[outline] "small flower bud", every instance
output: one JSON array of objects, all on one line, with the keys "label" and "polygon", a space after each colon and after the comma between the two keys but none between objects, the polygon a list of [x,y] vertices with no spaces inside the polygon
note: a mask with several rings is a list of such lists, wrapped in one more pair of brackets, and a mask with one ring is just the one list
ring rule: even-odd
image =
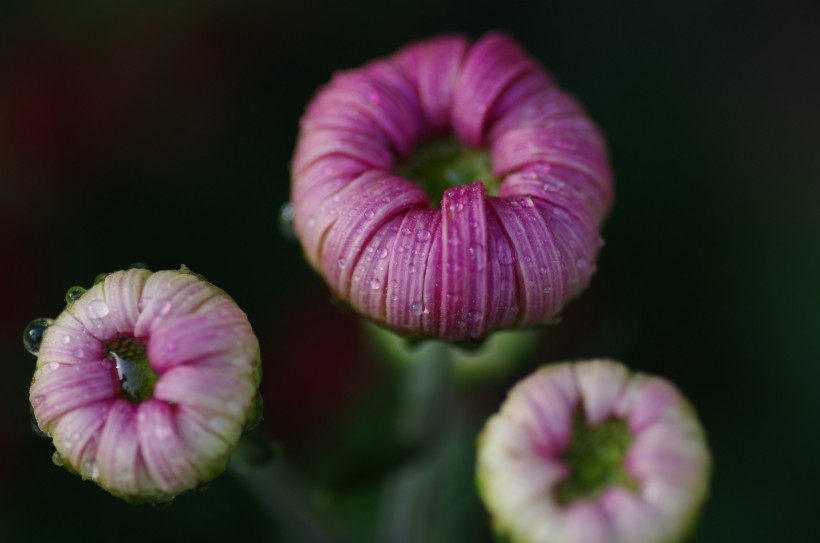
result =
[{"label": "small flower bud", "polygon": [[593,542],[598,543],[666,543],[680,541],[686,535],[706,495],[710,468],[710,458],[703,432],[691,407],[675,388],[663,379],[630,373],[623,365],[606,359],[572,364],[557,364],[544,367],[517,384],[498,413],[487,422],[479,441],[477,474],[481,496],[492,517],[494,528],[512,542],[547,543]]},{"label": "small flower bud", "polygon": [[223,471],[239,437],[257,407],[256,393],[261,373],[258,342],[244,313],[226,293],[186,269],[153,273],[143,267],[107,274],[86,291],[75,287],[69,290],[67,307],[42,333],[30,397],[37,426],[53,438],[55,463],[94,482],[114,495],[136,502],[165,503],[178,494],[201,486]]},{"label": "small flower bud", "polygon": [[602,243],[598,230],[612,203],[612,180],[603,136],[572,97],[555,86],[554,79],[509,36],[493,32],[472,44],[460,36],[447,36],[409,45],[388,58],[376,60],[358,69],[339,72],[317,93],[305,112],[292,162],[292,225],[311,265],[324,277],[334,295],[365,316],[404,335],[461,340],[480,339],[495,330],[549,323],[559,316],[566,303],[584,290],[595,270],[595,260]]}]

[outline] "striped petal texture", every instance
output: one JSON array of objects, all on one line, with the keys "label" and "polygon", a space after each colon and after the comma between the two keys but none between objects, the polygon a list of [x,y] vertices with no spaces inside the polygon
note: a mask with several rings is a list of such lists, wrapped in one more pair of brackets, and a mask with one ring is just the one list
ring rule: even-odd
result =
[{"label": "striped petal texture", "polygon": [[62,314],[45,329],[38,347],[36,369],[30,389],[30,399],[37,425],[54,440],[56,462],[114,494],[133,502],[161,502],[206,483],[223,471],[240,435],[258,408],[257,389],[262,374],[258,342],[244,313],[224,292],[183,267],[180,271],[151,272],[143,268],[114,272],[68,303]]},{"label": "striped petal texture", "polygon": [[[555,85],[554,79],[509,36],[493,32],[472,43],[460,36],[443,36],[407,46],[390,57],[374,61],[360,68],[338,72],[316,95],[305,112],[291,166],[294,228],[311,266],[325,278],[333,294],[365,316],[406,335],[462,340],[481,338],[494,330],[545,323],[557,318],[568,301],[580,294],[589,282],[602,241],[598,231],[612,204],[612,180],[604,138],[574,99]],[[451,133],[466,147],[487,150],[494,175],[501,181],[500,194],[489,195],[480,178],[430,197],[416,182],[396,175],[396,167],[411,157],[417,144]]]},{"label": "striped petal texture", "polygon": [[703,432],[692,408],[675,388],[663,379],[630,373],[625,366],[609,360],[595,360],[573,364],[565,363],[546,366],[516,384],[498,413],[489,419],[479,439],[477,473],[479,490],[497,532],[513,543],[667,543],[680,541],[687,535],[706,496],[711,462]]}]

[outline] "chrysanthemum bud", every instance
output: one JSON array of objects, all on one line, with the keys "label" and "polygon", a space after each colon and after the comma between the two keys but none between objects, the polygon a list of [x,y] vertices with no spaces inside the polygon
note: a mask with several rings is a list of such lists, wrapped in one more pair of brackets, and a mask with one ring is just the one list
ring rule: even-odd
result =
[{"label": "chrysanthemum bud", "polygon": [[557,364],[542,368],[515,386],[499,412],[488,421],[480,439],[478,451],[478,487],[497,531],[516,543],[666,543],[680,541],[688,532],[706,495],[711,462],[701,427],[691,407],[673,386],[663,379],[630,373],[623,365],[605,359],[573,364]]},{"label": "chrysanthemum bud", "polygon": [[558,316],[567,302],[585,288],[595,270],[596,255],[602,243],[597,231],[611,204],[612,184],[604,138],[572,97],[555,86],[553,78],[508,36],[492,33],[471,44],[460,36],[442,37],[407,46],[388,58],[374,61],[361,68],[337,73],[307,107],[292,164],[292,207],[295,231],[312,266],[323,275],[335,295],[364,315],[403,334],[459,340],[480,338],[495,330],[550,322]]},{"label": "chrysanthemum bud", "polygon": [[[39,355],[29,395],[37,425],[53,439],[55,463],[93,481],[116,496],[132,501],[166,502],[178,494],[199,487],[223,471],[237,440],[254,413],[261,368],[258,342],[244,313],[224,292],[188,270],[151,272],[142,266],[108,274],[87,291],[74,287],[67,292],[68,305],[56,320],[34,325],[48,324],[33,352]],[[26,329],[31,342],[37,334]]]}]

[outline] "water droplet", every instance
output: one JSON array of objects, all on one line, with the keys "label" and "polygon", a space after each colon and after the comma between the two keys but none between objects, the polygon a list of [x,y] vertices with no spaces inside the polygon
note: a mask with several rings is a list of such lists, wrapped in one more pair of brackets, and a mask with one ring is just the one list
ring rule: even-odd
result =
[{"label": "water droplet", "polygon": [[343,268],[346,266],[347,262],[345,258],[346,257],[339,257],[336,262],[338,267]]},{"label": "water droplet", "polygon": [[53,324],[54,320],[46,318],[42,318],[31,321],[24,330],[23,337],[23,342],[24,346],[29,353],[36,355],[39,353],[40,346],[46,329]]},{"label": "water droplet", "polygon": [[379,290],[381,287],[381,281],[378,279],[372,279],[370,283],[370,285],[371,289],[375,290]]},{"label": "water droplet", "polygon": [[166,300],[158,305],[155,310],[155,313],[160,316],[165,316],[170,312],[172,308],[172,304],[170,300]]},{"label": "water droplet", "polygon": [[449,207],[449,212],[450,210],[451,214],[460,213],[464,208],[464,204],[460,202],[452,202]]},{"label": "water droplet", "polygon": [[407,266],[408,273],[412,274],[416,272],[416,267],[413,263],[409,263]]},{"label": "water droplet", "polygon": [[134,262],[127,267],[128,270],[139,269],[143,269],[147,270],[149,269],[147,265],[143,262]]},{"label": "water droplet", "polygon": [[107,277],[108,273],[101,273],[97,275],[96,275],[93,281],[93,284],[97,284],[101,282]]},{"label": "water droplet", "polygon": [[78,299],[82,294],[86,292],[86,289],[80,286],[73,286],[67,290],[65,297],[66,303],[70,303]]},{"label": "water droplet", "polygon": [[62,457],[58,451],[54,451],[53,455],[52,456],[52,461],[56,466],[61,467],[65,464],[64,463]]},{"label": "water droplet", "polygon": [[423,314],[424,310],[422,302],[418,301],[411,303],[410,310],[411,314],[416,315],[414,316],[419,316]]},{"label": "water droplet", "polygon": [[514,263],[514,257],[510,246],[508,242],[503,238],[499,238],[496,244],[497,256],[500,263],[504,265],[510,265]]},{"label": "water droplet", "polygon": [[473,244],[468,249],[471,267],[475,271],[479,272],[484,270],[486,266],[486,252],[484,246],[480,244]]},{"label": "water droplet", "polygon": [[398,301],[399,300],[399,296],[396,294],[392,294],[391,296],[391,300],[394,302]]},{"label": "water droplet", "polygon": [[585,269],[588,267],[588,263],[586,259],[582,258],[581,258],[576,261],[577,268],[581,269]]},{"label": "water droplet", "polygon": [[374,218],[375,214],[375,212],[371,209],[367,209],[363,214],[363,215],[366,220],[370,220]]},{"label": "water droplet", "polygon": [[530,208],[534,207],[534,203],[531,197],[527,196],[525,196],[522,200],[522,205],[525,207]]},{"label": "water droplet", "polygon": [[60,339],[60,343],[64,345],[66,345],[70,343],[71,339],[70,335],[66,334],[64,334]]},{"label": "water droplet", "polygon": [[99,468],[94,460],[90,460],[83,463],[81,471],[81,475],[84,479],[88,479],[95,480],[99,478]]},{"label": "water droplet", "polygon": [[415,235],[415,237],[416,241],[420,242],[424,242],[428,241],[431,237],[431,232],[425,229],[421,229],[423,230],[418,230]]},{"label": "water droplet", "polygon": [[467,312],[467,320],[471,323],[477,323],[481,321],[482,317],[481,313],[477,310],[473,309]]},{"label": "water droplet", "polygon": [[377,258],[382,259],[388,258],[387,257],[390,251],[385,247],[383,247],[378,250],[376,254]]},{"label": "water droplet", "polygon": [[101,319],[105,317],[109,314],[109,307],[107,303],[101,299],[97,299],[89,303],[87,309],[89,317],[93,319]]},{"label": "water droplet", "polygon": [[289,202],[285,202],[281,207],[279,213],[279,220],[278,224],[281,235],[286,239],[291,241],[295,239],[294,220],[294,212],[292,204]]},{"label": "water droplet", "polygon": [[316,225],[316,221],[315,217],[311,217],[308,219],[307,226],[310,228],[314,228]]}]

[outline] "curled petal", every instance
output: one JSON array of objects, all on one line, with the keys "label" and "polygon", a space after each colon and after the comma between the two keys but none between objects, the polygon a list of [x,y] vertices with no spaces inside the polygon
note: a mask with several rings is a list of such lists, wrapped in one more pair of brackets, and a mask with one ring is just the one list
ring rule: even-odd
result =
[{"label": "curled petal", "polygon": [[[373,61],[358,69],[339,72],[317,94],[304,115],[292,165],[292,197],[295,229],[311,265],[325,278],[333,294],[369,318],[407,335],[462,340],[478,339],[498,329],[547,323],[556,319],[567,302],[584,290],[595,270],[594,262],[601,245],[598,229],[612,202],[612,181],[603,137],[574,99],[554,86],[554,79],[509,36],[492,32],[471,45],[462,36],[444,36],[407,46],[389,58]],[[489,145],[492,167],[481,150],[468,150],[445,138],[403,163],[419,142],[451,130],[465,146]],[[447,189],[428,198],[416,183],[393,175],[395,165],[413,177],[431,175],[423,182]],[[428,206],[441,200],[440,210]]]},{"label": "curled petal", "polygon": [[261,371],[258,342],[244,313],[224,292],[184,267],[178,271],[152,272],[142,269],[114,272],[69,303],[65,311],[43,333],[37,366],[30,389],[30,400],[37,425],[52,436],[56,451],[55,462],[129,501],[166,501],[213,478],[223,470],[242,431],[251,418]]},{"label": "curled petal", "polygon": [[[566,363],[544,367],[514,386],[500,411],[489,420],[479,439],[477,484],[497,531],[513,542],[554,543],[574,542],[657,543],[682,540],[705,496],[709,472],[709,456],[699,424],[690,407],[669,383],[657,378],[630,374],[624,366],[610,360],[593,360],[572,365]],[[646,411],[654,411],[655,417],[646,417]],[[632,423],[637,415],[642,425]]]}]

